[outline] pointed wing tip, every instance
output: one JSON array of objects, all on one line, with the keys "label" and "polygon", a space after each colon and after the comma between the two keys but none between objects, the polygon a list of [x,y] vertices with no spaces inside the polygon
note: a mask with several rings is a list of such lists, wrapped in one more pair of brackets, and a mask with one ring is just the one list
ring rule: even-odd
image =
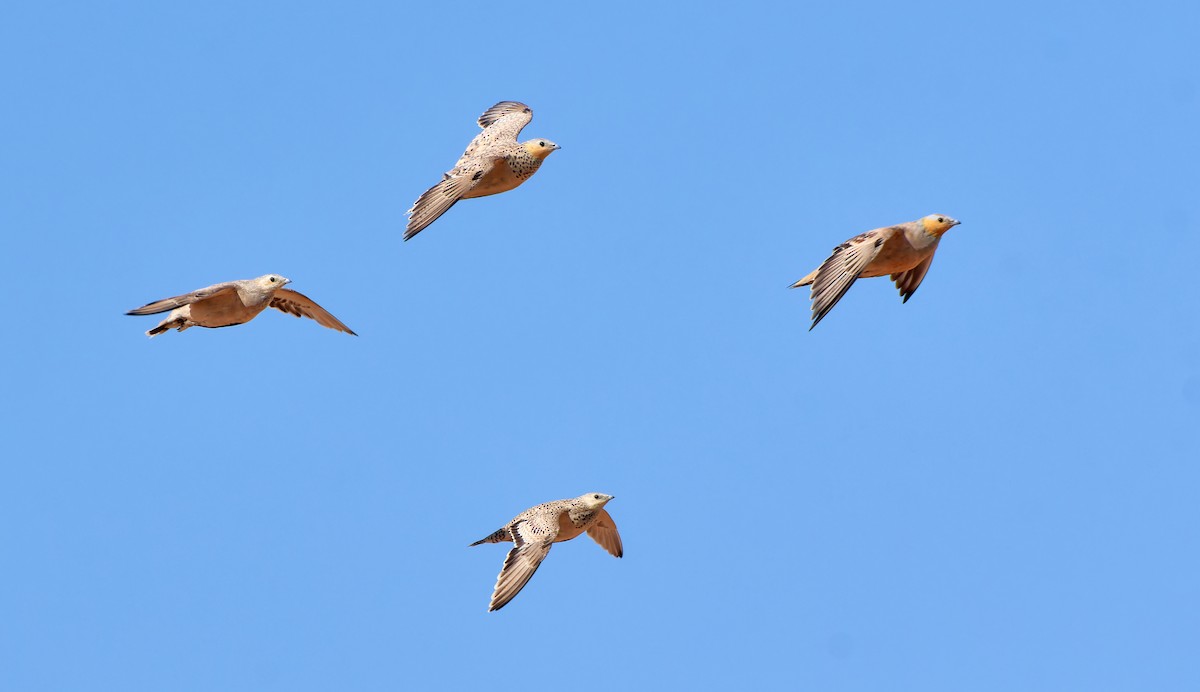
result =
[{"label": "pointed wing tip", "polygon": [[501,600],[496,600],[495,595],[493,598],[488,607],[488,612],[494,612],[500,610],[513,600],[520,591],[522,589],[518,589],[517,593],[514,593]]}]

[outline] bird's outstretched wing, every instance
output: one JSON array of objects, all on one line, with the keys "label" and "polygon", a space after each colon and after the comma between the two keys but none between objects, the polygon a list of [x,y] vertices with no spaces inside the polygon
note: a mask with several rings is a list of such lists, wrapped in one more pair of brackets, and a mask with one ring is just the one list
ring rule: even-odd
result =
[{"label": "bird's outstretched wing", "polygon": [[493,159],[476,159],[461,164],[443,176],[443,180],[423,193],[408,211],[409,218],[403,238],[405,242],[427,227],[465,196],[468,191],[484,176],[494,163]]},{"label": "bird's outstretched wing", "polygon": [[141,307],[128,311],[126,315],[149,315],[168,311],[228,292],[237,290],[237,282],[224,282],[181,295],[152,302]]},{"label": "bird's outstretched wing", "polygon": [[862,272],[878,254],[886,238],[882,231],[876,230],[859,235],[835,248],[832,253],[817,270],[811,291],[813,320],[810,329],[814,328],[845,294]]},{"label": "bird's outstretched wing", "polygon": [[623,545],[615,523],[605,509],[600,509],[597,513],[597,517],[587,530],[587,534],[610,554],[619,558],[623,556]]},{"label": "bird's outstretched wing", "polygon": [[935,253],[931,254],[914,267],[902,273],[891,274],[890,277],[899,290],[905,304],[921,284],[931,265]]},{"label": "bird's outstretched wing", "polygon": [[314,320],[322,326],[357,336],[352,330],[326,310],[306,296],[298,292],[287,289],[277,289],[269,304],[273,308],[300,317],[307,317]]},{"label": "bird's outstretched wing", "polygon": [[528,582],[547,555],[558,532],[558,518],[548,513],[533,516],[523,520],[510,527],[515,545],[506,556],[504,563],[497,580],[489,607],[489,612],[500,609],[515,597]]},{"label": "bird's outstretched wing", "polygon": [[478,122],[480,127],[491,132],[494,139],[507,139],[515,141],[520,132],[532,119],[532,110],[525,104],[513,101],[504,101],[493,105],[479,117]]},{"label": "bird's outstretched wing", "polygon": [[481,115],[478,121],[483,130],[474,137],[450,173],[453,174],[481,160],[488,162],[511,151],[518,143],[517,138],[522,129],[532,120],[532,111],[527,105],[517,102],[500,102]]}]

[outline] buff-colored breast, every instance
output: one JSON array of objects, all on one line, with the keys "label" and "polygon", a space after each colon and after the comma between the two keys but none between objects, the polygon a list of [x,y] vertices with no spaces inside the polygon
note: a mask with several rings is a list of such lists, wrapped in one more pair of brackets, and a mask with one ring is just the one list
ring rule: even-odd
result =
[{"label": "buff-colored breast", "polygon": [[257,306],[248,307],[244,305],[236,291],[231,291],[199,301],[190,305],[190,317],[195,324],[208,327],[218,327],[245,323],[260,313],[266,308],[268,303],[264,302]]},{"label": "buff-colored breast", "polygon": [[936,249],[936,242],[922,248],[914,247],[904,232],[897,231],[891,234],[880,249],[879,253],[859,277],[865,278],[883,276],[905,272],[919,264]]},{"label": "buff-colored breast", "polygon": [[582,534],[586,529],[586,523],[582,526],[576,526],[571,519],[569,511],[564,511],[559,514],[558,520],[559,526],[559,531],[554,542],[560,542],[570,540]]}]

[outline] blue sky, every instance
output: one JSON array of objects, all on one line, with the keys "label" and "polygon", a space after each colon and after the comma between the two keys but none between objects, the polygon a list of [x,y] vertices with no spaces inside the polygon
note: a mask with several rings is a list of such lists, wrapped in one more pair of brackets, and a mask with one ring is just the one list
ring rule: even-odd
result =
[{"label": "blue sky", "polygon": [[[542,682],[612,689],[1015,690],[1200,688],[1199,336],[1193,249],[1200,237],[1200,75],[1194,53],[1200,15],[1194,4],[740,3],[718,6],[390,3],[37,3],[0,8],[0,221],[6,240],[0,263],[6,319],[0,477],[0,688],[15,690],[266,690],[523,689]],[[405,209],[457,159],[486,107],[509,98],[531,104],[536,117],[525,133],[563,145],[528,184],[508,194],[461,203],[412,241],[401,243]],[[806,293],[786,289],[850,235],[931,213],[957,217],[922,288],[903,306],[887,280],[861,281],[811,334]],[[609,492],[627,556],[616,561],[585,539],[557,545],[528,588],[501,613],[485,612],[504,546],[466,547],[530,505],[592,491]],[[273,311],[240,328],[144,336],[156,319],[122,316],[128,308],[212,283],[277,271],[360,333],[357,339]]]}]

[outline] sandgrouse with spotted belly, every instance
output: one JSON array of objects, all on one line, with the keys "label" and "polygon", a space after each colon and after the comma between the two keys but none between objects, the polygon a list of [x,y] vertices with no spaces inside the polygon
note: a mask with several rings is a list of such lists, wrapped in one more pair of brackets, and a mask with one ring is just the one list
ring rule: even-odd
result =
[{"label": "sandgrouse with spotted belly", "polygon": [[543,503],[520,513],[507,524],[488,536],[472,544],[513,542],[514,546],[508,553],[498,577],[488,610],[499,610],[516,596],[531,578],[547,555],[553,543],[570,540],[585,532],[597,543],[612,555],[619,558],[623,556],[622,542],[614,521],[604,507],[614,496],[598,493],[589,493],[576,498]]},{"label": "sandgrouse with spotted belly", "polygon": [[409,210],[404,240],[408,240],[431,224],[459,200],[497,194],[514,189],[530,178],[549,155],[560,147],[552,141],[542,138],[518,142],[517,135],[533,119],[530,106],[514,101],[504,101],[494,105],[479,117],[478,123],[482,130],[471,142],[453,168],[444,174],[443,179],[420,196]]}]

